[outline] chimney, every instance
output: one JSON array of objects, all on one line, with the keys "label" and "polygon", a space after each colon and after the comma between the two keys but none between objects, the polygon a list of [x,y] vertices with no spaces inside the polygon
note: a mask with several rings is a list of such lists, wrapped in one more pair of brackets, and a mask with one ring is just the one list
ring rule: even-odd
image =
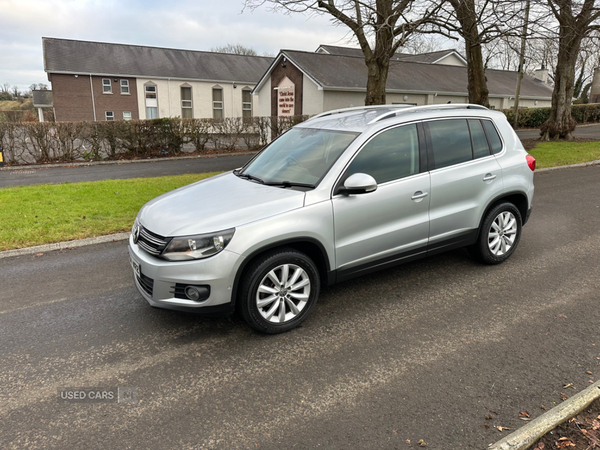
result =
[{"label": "chimney", "polygon": [[542,68],[538,69],[535,70],[535,73],[534,78],[539,81],[540,81],[545,84],[547,83],[548,79],[548,71],[543,65]]},{"label": "chimney", "polygon": [[600,103],[600,67],[596,67],[594,70],[594,74],[592,84],[590,89],[589,100],[590,103]]}]

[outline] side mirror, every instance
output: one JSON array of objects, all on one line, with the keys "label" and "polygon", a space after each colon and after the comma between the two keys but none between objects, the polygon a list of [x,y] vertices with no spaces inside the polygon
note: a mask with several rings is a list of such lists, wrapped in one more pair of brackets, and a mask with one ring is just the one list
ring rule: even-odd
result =
[{"label": "side mirror", "polygon": [[375,179],[371,176],[367,174],[363,173],[355,173],[346,179],[343,188],[339,190],[341,194],[348,195],[362,194],[366,193],[373,192],[377,189],[377,183]]}]

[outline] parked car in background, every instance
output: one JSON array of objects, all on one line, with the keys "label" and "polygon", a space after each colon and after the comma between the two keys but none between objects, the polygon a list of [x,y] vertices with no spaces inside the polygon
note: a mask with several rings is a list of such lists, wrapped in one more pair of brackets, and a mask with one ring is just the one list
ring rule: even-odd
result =
[{"label": "parked car in background", "polygon": [[460,247],[467,247],[485,264],[498,264],[508,259],[518,246],[522,227],[529,218],[534,190],[533,179],[535,160],[526,152],[503,114],[477,105],[446,104],[415,107],[390,106],[353,108],[323,113],[296,126],[272,142],[242,168],[201,181],[163,195],[147,203],[138,213],[128,246],[138,291],[152,306],[206,312],[229,312],[237,309],[250,326],[264,333],[286,332],[303,322],[315,307],[321,287],[381,269]]}]

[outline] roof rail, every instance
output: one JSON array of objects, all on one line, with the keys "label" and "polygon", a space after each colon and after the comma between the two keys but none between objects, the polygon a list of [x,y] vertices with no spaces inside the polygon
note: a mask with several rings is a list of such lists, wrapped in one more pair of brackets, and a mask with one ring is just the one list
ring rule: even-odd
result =
[{"label": "roof rail", "polygon": [[417,111],[431,109],[480,109],[487,110],[489,109],[481,105],[464,103],[464,104],[455,103],[457,104],[447,103],[449,104],[436,104],[416,106],[408,107],[401,109],[397,111],[392,111],[383,114],[370,121],[368,124],[370,125],[385,119],[396,116],[397,114],[412,111]]},{"label": "roof rail", "polygon": [[316,115],[308,119],[311,120],[339,113],[364,110],[389,109],[393,108],[398,109],[406,108],[410,108],[410,105],[393,105],[387,104],[389,105],[368,105],[364,106],[343,108],[334,110],[327,111]]}]

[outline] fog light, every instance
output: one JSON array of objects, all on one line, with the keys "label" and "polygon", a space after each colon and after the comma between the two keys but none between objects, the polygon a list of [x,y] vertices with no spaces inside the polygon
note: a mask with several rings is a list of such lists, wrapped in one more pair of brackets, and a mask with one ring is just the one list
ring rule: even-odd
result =
[{"label": "fog light", "polygon": [[186,297],[193,301],[198,301],[200,297],[200,293],[198,289],[196,287],[192,286],[187,286],[189,287],[186,287],[184,292],[185,292]]}]

